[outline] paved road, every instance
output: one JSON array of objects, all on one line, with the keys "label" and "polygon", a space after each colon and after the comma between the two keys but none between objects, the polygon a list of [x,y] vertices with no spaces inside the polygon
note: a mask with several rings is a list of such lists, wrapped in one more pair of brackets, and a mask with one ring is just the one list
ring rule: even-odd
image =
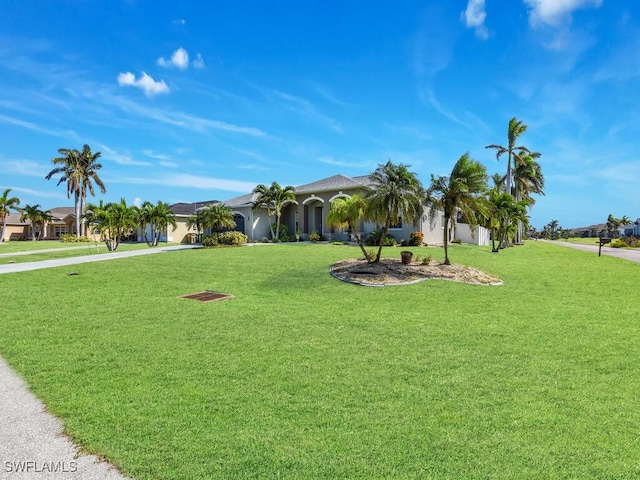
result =
[{"label": "paved road", "polygon": [[[604,246],[602,248],[602,255],[612,256],[640,263],[640,249],[636,248],[632,249],[624,248],[615,248]],[[597,255],[599,246],[594,239],[594,245],[590,245],[576,244],[567,242],[555,241],[549,243],[551,243],[580,250],[593,252]]]},{"label": "paved road", "polygon": [[[178,245],[174,246],[169,246],[118,252],[119,251],[100,254],[85,255],[81,256],[58,259],[33,262],[0,265],[0,274],[26,271],[63,266],[74,265],[83,263],[109,260],[143,255],[154,254],[178,250],[192,249],[202,247],[199,245]],[[54,251],[59,251],[62,249],[54,249]],[[70,248],[75,250],[75,247]],[[39,254],[42,250],[37,252]]]}]

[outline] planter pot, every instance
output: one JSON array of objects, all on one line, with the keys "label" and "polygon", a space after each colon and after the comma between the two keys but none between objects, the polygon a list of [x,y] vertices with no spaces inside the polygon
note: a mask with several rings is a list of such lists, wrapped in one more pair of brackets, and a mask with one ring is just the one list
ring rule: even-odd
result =
[{"label": "planter pot", "polygon": [[402,251],[401,254],[401,259],[403,264],[407,264],[407,265],[411,263],[413,255],[413,253],[409,251]]}]

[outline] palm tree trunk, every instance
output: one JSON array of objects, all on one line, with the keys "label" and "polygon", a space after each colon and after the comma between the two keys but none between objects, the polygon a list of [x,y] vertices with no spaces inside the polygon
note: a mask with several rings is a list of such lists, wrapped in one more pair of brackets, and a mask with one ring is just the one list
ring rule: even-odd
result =
[{"label": "palm tree trunk", "polygon": [[451,264],[450,260],[448,256],[448,242],[449,230],[448,232],[449,217],[445,216],[444,219],[443,232],[444,248],[445,256],[445,260],[444,264],[446,265],[450,265]]},{"label": "palm tree trunk", "polygon": [[352,230],[357,243],[361,250],[364,256],[368,263],[370,263],[371,259],[369,259],[367,252],[361,239],[357,232],[357,228],[354,228],[354,226],[350,224],[350,227]]},{"label": "palm tree trunk", "polygon": [[81,200],[80,193],[77,189],[74,195],[75,195],[75,214],[76,238],[80,238],[81,234],[80,227],[80,218]]},{"label": "palm tree trunk", "polygon": [[388,230],[389,226],[389,223],[387,222],[384,227],[382,232],[381,233],[381,237],[378,251],[376,257],[375,262],[373,263],[378,263],[380,260],[382,249],[386,240]]}]

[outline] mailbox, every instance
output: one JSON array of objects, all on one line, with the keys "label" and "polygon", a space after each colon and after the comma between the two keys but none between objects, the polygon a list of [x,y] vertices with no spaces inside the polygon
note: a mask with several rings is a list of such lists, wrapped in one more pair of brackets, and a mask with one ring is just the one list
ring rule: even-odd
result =
[{"label": "mailbox", "polygon": [[599,256],[601,256],[601,250],[602,246],[606,244],[611,242],[611,238],[604,237],[600,237],[598,242],[597,242],[599,245]]}]

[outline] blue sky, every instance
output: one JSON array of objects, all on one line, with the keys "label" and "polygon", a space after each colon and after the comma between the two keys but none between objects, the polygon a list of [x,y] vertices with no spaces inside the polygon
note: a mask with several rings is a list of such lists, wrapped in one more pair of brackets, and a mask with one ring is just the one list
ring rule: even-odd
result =
[{"label": "blue sky", "polygon": [[446,175],[465,151],[487,166],[489,174],[506,171],[506,163],[484,147],[489,144],[506,144],[507,121],[514,115],[529,126],[519,143],[543,154],[540,160],[546,180],[546,196],[539,197],[531,213],[532,224],[539,228],[555,218],[566,228],[605,222],[607,215],[640,217],[640,2],[633,0],[581,0],[337,1],[315,2],[273,1],[202,2],[63,0],[3,0],[0,22],[0,189],[10,188],[23,202],[49,208],[71,204],[64,186],[44,179],[59,148],[81,148],[84,142],[103,154],[101,176],[107,187],[103,200],[187,202],[231,198],[251,191],[257,183],[303,184],[339,173],[351,176],[368,174],[386,160],[410,165],[426,186],[431,174]]}]

